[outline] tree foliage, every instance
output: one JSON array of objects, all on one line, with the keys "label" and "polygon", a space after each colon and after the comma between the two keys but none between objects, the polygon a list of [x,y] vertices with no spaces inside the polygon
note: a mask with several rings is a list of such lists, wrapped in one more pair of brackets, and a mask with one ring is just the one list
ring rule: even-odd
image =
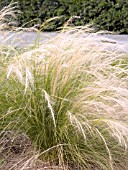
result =
[{"label": "tree foliage", "polygon": [[[22,13],[18,18],[19,24],[22,25],[28,22],[29,23],[25,26],[30,26],[38,24],[42,25],[41,24],[50,18],[58,16],[63,16],[57,20],[52,21],[45,29],[50,31],[54,31],[63,25],[70,17],[75,16],[80,16],[80,19],[75,19],[72,21],[74,25],[84,25],[90,22],[93,22],[99,29],[103,29],[111,31],[117,31],[123,33],[128,33],[128,0],[87,0],[35,0],[12,0],[14,1],[18,1],[19,7],[22,12]],[[0,7],[0,8],[10,3],[10,0],[1,0]]]}]

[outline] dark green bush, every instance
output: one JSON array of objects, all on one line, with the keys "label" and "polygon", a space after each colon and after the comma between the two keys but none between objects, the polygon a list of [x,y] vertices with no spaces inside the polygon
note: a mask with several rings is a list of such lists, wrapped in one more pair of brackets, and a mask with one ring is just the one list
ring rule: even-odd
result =
[{"label": "dark green bush", "polygon": [[[12,0],[14,1],[18,1],[19,7],[22,12],[22,14],[18,16],[19,25],[24,25],[22,24],[27,23],[26,27],[27,26],[32,26],[37,24],[41,25],[42,23],[50,18],[57,16],[62,16],[60,19],[52,21],[48,26],[44,28],[45,30],[50,31],[54,31],[60,27],[72,16],[80,16],[80,19],[75,19],[72,21],[74,25],[84,25],[90,22],[93,22],[99,29],[103,29],[111,31],[117,31],[121,33],[128,33],[128,0],[87,0],[35,0]],[[1,0],[0,4],[0,8],[10,3],[10,0]]]}]

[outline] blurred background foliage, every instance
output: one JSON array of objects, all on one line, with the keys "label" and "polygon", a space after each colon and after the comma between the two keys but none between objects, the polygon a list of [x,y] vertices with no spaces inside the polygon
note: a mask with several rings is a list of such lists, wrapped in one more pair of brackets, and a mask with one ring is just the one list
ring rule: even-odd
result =
[{"label": "blurred background foliage", "polygon": [[[29,27],[35,25],[38,27],[47,20],[53,17],[60,16],[62,16],[61,17],[52,21],[46,26],[42,30],[49,31],[55,31],[59,29],[63,26],[66,21],[73,16],[80,16],[80,18],[75,18],[72,20],[72,24],[78,26],[84,25],[89,23],[93,23],[96,27],[97,29],[104,30],[113,31],[123,33],[128,33],[128,0],[13,0],[13,2],[18,2],[19,9],[23,12],[18,16],[18,22],[20,26],[25,24],[26,27]],[[4,7],[4,6],[9,4],[12,0],[0,0],[0,8]]]}]

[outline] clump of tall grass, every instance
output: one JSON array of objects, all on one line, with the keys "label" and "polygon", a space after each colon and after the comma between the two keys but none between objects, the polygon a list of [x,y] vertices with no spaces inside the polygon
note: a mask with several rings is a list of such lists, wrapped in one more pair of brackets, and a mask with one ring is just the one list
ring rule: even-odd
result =
[{"label": "clump of tall grass", "polygon": [[12,131],[15,133],[23,133],[27,134],[33,144],[41,153],[37,156],[46,161],[51,161],[64,167],[67,166],[76,169],[112,169],[119,164],[124,170],[125,168],[123,162],[125,157],[127,161],[128,133],[128,70],[127,63],[128,55],[104,50],[106,49],[100,47],[103,43],[92,42],[89,38],[82,38],[82,34],[84,37],[84,31],[81,29],[75,29],[60,33],[57,37],[27,52],[23,52],[20,55],[17,53],[9,58],[5,55],[1,55],[1,70],[0,77],[1,81],[0,100],[0,111],[1,115],[0,120],[1,137],[7,132]]},{"label": "clump of tall grass", "polygon": [[73,34],[69,32],[63,33],[50,42],[48,42],[30,51],[10,59],[2,70],[1,79],[4,83],[0,93],[1,108],[0,106],[1,116],[1,123],[2,133],[11,130],[17,132],[23,132],[28,135],[36,148],[40,150],[40,158],[44,160],[51,160],[57,162],[62,165],[68,165],[77,169],[90,169],[96,167],[103,169],[114,169],[115,164],[121,161],[120,156],[127,158],[125,155],[127,151],[128,139],[128,70],[126,62],[127,58],[127,55],[109,52],[99,49],[97,45],[91,46],[90,41],[85,38],[79,38],[80,30]]}]

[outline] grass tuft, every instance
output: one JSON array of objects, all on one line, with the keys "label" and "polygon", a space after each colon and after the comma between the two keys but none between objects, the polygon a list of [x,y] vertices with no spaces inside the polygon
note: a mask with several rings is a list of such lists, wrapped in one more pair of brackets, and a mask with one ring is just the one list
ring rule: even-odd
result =
[{"label": "grass tuft", "polygon": [[127,161],[128,131],[128,76],[128,68],[126,63],[128,56],[127,54],[104,50],[104,45],[102,42],[103,48],[99,47],[98,42],[93,42],[88,38],[82,38],[81,36],[85,35],[84,29],[74,29],[76,28],[61,33],[55,38],[50,41],[43,44],[39,45],[33,49],[26,52],[15,53],[15,55],[10,57],[6,57],[6,54],[1,56],[2,69],[0,75],[1,82],[0,99],[0,114],[1,112],[0,122],[1,136],[9,131],[26,134],[30,139],[35,147],[40,151],[39,158],[45,161],[51,161],[64,167],[68,166],[74,169],[99,169],[114,170],[114,167],[119,165],[125,168],[125,163],[123,164],[124,157]]}]

